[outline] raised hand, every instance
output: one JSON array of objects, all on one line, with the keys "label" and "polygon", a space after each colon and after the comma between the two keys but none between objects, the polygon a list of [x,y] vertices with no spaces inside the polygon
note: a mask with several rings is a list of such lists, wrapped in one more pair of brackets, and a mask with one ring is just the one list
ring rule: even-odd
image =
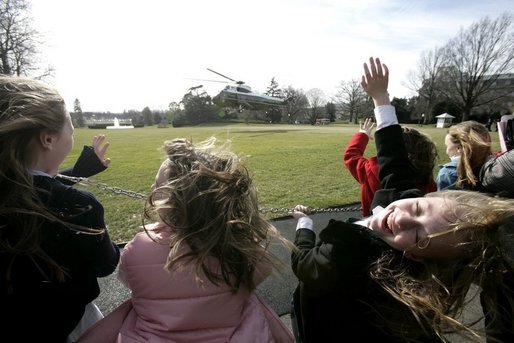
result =
[{"label": "raised hand", "polygon": [[359,131],[366,134],[368,137],[372,137],[372,132],[376,124],[374,123],[373,119],[368,117],[368,118],[365,119],[364,122],[360,122],[360,129]]},{"label": "raised hand", "polygon": [[386,65],[381,63],[379,58],[374,59],[371,56],[369,62],[369,66],[364,62],[364,74],[361,79],[361,85],[367,94],[372,97],[374,102],[375,106],[390,105],[389,96],[387,92],[388,84],[389,73],[388,69]]},{"label": "raised hand", "polygon": [[107,141],[104,145],[105,137],[105,135],[101,134],[93,137],[92,145],[94,149],[95,153],[104,166],[106,167],[110,164],[111,160],[110,158],[105,158],[105,154],[110,144]]}]

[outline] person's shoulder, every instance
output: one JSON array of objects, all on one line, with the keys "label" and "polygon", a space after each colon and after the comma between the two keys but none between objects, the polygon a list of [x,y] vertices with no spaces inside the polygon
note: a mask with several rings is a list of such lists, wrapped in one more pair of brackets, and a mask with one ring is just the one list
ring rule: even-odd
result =
[{"label": "person's shoulder", "polygon": [[44,192],[40,193],[43,198],[48,196],[51,200],[49,201],[55,206],[59,206],[68,204],[77,207],[89,207],[97,209],[103,209],[102,205],[96,197],[90,191],[79,189],[69,185],[66,185],[54,178],[42,176],[34,176],[34,182],[35,186],[49,191],[49,195],[45,195]]},{"label": "person's shoulder", "polygon": [[320,233],[320,238],[325,242],[336,244],[355,244],[360,241],[367,242],[372,245],[377,244],[381,245],[385,243],[371,230],[361,225],[346,221],[335,220],[331,219],[326,227]]},{"label": "person's shoulder", "polygon": [[454,161],[449,161],[449,162],[442,164],[439,165],[439,168],[442,169],[456,169],[457,167],[457,163]]},{"label": "person's shoulder", "polygon": [[360,225],[356,224],[339,221],[331,221],[325,229],[320,234],[320,238],[323,243],[331,244],[331,258],[340,268],[344,268],[347,272],[354,271],[353,272],[365,270],[367,266],[381,256],[386,252],[394,252],[394,250],[388,245],[372,230]]},{"label": "person's shoulder", "polygon": [[65,185],[59,182],[57,182],[61,185],[54,190],[58,191],[62,190],[64,199],[64,201],[71,201],[79,205],[89,205],[95,207],[103,207],[100,202],[93,193],[87,190],[79,189],[72,186]]},{"label": "person's shoulder", "polygon": [[149,266],[152,265],[163,265],[165,262],[170,250],[169,244],[156,240],[146,232],[138,232],[124,247],[122,253],[123,264],[132,266],[141,265]]},{"label": "person's shoulder", "polygon": [[124,250],[130,250],[134,248],[139,249],[144,249],[148,248],[153,249],[157,249],[161,246],[163,250],[167,250],[169,247],[169,237],[170,231],[167,226],[163,226],[159,228],[157,225],[163,225],[155,223],[153,224],[149,224],[145,226],[146,231],[139,232],[135,234],[133,238],[126,244]]}]

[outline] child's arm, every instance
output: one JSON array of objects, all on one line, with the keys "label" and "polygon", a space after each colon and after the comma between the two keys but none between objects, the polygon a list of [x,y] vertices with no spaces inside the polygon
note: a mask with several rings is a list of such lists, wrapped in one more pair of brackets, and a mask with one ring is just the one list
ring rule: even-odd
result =
[{"label": "child's arm", "polygon": [[371,133],[363,132],[363,129],[361,129],[352,137],[345,149],[343,155],[343,161],[346,167],[353,177],[360,183],[365,183],[367,178],[366,171],[366,166],[369,162],[368,158],[364,157],[365,150],[369,141],[369,137]]},{"label": "child's arm", "polygon": [[403,139],[402,131],[397,119],[394,107],[390,105],[389,96],[387,91],[389,75],[389,71],[386,65],[381,63],[379,58],[374,59],[370,57],[369,66],[365,63],[361,84],[366,93],[372,97],[375,105],[375,114],[377,126],[377,130],[375,134],[375,141],[377,149],[377,156],[379,163],[379,178],[383,189],[392,189],[403,190],[415,188],[414,168],[409,160]]}]

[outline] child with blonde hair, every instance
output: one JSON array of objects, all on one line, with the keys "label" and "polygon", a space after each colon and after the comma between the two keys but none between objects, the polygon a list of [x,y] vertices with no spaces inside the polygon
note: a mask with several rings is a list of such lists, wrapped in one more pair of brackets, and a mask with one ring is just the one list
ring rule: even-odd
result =
[{"label": "child with blonde hair", "polygon": [[145,218],[156,222],[144,225],[145,232],[136,235],[123,250],[118,277],[132,292],[132,298],[108,316],[83,336],[80,342],[94,342],[101,336],[104,342],[112,341],[125,342],[294,342],[291,333],[269,306],[256,295],[256,288],[270,273],[273,267],[281,267],[281,262],[269,252],[268,247],[272,239],[288,243],[259,211],[255,186],[240,158],[212,138],[198,144],[182,139],[166,141],[164,147],[167,157],[160,167],[145,208]]},{"label": "child with blonde hair", "polygon": [[475,121],[466,121],[454,125],[450,127],[445,138],[446,151],[451,161],[441,166],[437,178],[438,190],[449,189],[457,189],[484,190],[479,177],[481,167],[492,157],[491,144],[491,138],[488,129],[482,124]]}]

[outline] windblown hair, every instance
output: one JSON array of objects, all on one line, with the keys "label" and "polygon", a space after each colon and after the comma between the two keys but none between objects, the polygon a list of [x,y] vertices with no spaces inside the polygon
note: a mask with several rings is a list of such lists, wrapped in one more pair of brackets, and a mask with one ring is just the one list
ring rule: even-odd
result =
[{"label": "windblown hair", "polygon": [[[145,219],[153,219],[157,217],[171,228],[172,232],[170,246],[171,250],[165,267],[169,270],[183,263],[195,263],[197,279],[202,280],[202,274],[213,284],[218,285],[222,282],[230,286],[235,293],[242,285],[251,290],[255,288],[254,277],[256,266],[265,262],[277,267],[282,266],[280,260],[269,253],[267,248],[273,237],[284,243],[289,244],[269,221],[259,212],[256,189],[245,167],[239,157],[228,150],[227,144],[216,146],[216,138],[211,138],[198,144],[193,144],[185,139],[176,139],[165,142],[164,149],[168,157],[169,177],[167,183],[153,190],[145,206]],[[209,261],[213,258],[219,261],[219,270],[211,270]],[[191,249],[186,253],[180,253],[181,247],[185,244]]]},{"label": "windblown hair", "polygon": [[480,169],[487,159],[491,154],[491,139],[488,129],[482,124],[475,121],[465,121],[452,126],[448,129],[448,134],[452,143],[456,144],[460,147],[461,155],[457,169],[457,186],[463,189],[473,189],[479,183],[479,176]]},{"label": "windblown hair", "polygon": [[35,260],[41,260],[49,266],[51,274],[48,278],[56,278],[60,281],[64,280],[64,272],[61,267],[46,254],[39,245],[40,239],[40,229],[45,221],[50,221],[65,224],[61,217],[44,206],[33,184],[33,180],[30,168],[34,157],[29,145],[32,140],[44,130],[51,132],[58,132],[63,128],[67,114],[64,101],[60,95],[53,89],[38,81],[25,78],[8,76],[0,76],[0,208],[0,253],[13,256],[13,260],[20,255],[27,255],[38,265]]},{"label": "windblown hair", "polygon": [[[405,337],[406,341],[414,342],[425,333],[434,330],[444,342],[443,336],[448,333],[456,333],[470,341],[481,342],[483,333],[472,327],[476,322],[463,322],[461,318],[465,305],[478,296],[481,289],[503,289],[510,296],[509,303],[514,304],[513,291],[504,280],[505,273],[509,268],[503,256],[504,252],[500,249],[498,228],[506,219],[514,214],[514,199],[492,197],[483,193],[467,191],[444,191],[428,193],[426,197],[441,197],[449,201],[454,201],[458,204],[454,209],[453,215],[457,216],[446,234],[456,234],[465,233],[469,240],[463,243],[465,254],[461,258],[453,260],[426,260],[422,263],[413,262],[392,251],[381,257],[372,268],[371,276],[383,289],[410,311],[411,316],[406,316],[398,311],[379,307],[376,312],[388,314],[380,316],[382,322],[378,325],[394,333],[398,337]],[[496,300],[494,296],[486,300],[491,302],[488,308],[492,308]],[[474,283],[479,287],[471,287]],[[491,312],[492,316],[499,315]]]},{"label": "windblown hair", "polygon": [[415,129],[407,127],[402,127],[404,141],[408,156],[415,169],[416,181],[423,186],[434,182],[433,173],[438,155],[435,143],[426,135]]}]

